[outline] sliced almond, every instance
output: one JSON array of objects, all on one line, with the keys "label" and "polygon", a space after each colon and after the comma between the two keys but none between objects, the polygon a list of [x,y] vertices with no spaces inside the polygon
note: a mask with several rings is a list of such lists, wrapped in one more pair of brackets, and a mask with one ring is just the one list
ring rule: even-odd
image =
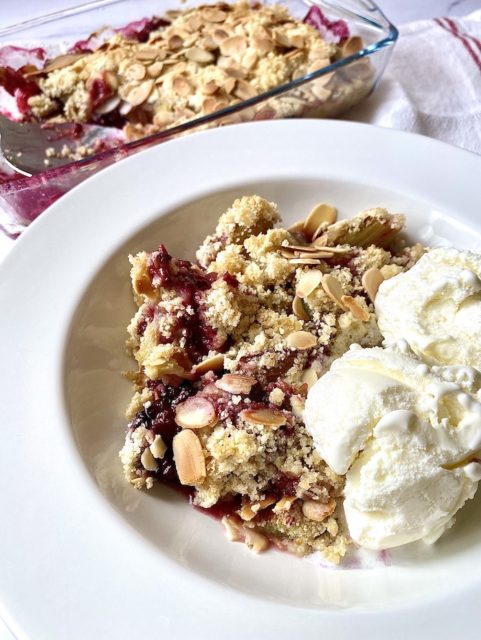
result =
[{"label": "sliced almond", "polygon": [[244,532],[243,528],[238,521],[237,518],[233,518],[232,516],[224,516],[221,521],[225,529],[227,536],[229,540],[234,542],[243,540],[244,536],[243,534]]},{"label": "sliced almond", "polygon": [[285,33],[279,32],[275,32],[273,35],[274,42],[278,45],[285,48],[291,48],[293,45],[290,37]]},{"label": "sliced almond", "polygon": [[163,458],[167,449],[167,448],[163,440],[161,435],[156,435],[153,442],[150,446],[150,451],[155,459],[159,459]]},{"label": "sliced almond", "polygon": [[174,114],[167,110],[159,110],[154,114],[153,121],[155,125],[162,128],[167,126],[173,123],[174,119]]},{"label": "sliced almond", "polygon": [[299,220],[288,227],[287,230],[293,233],[303,232],[304,228],[305,221],[303,220]]},{"label": "sliced almond", "polygon": [[306,252],[314,252],[319,251],[319,248],[308,245],[291,245],[287,244],[289,245],[282,245],[284,248],[289,249],[293,251]]},{"label": "sliced almond", "polygon": [[301,379],[303,383],[307,384],[308,388],[309,389],[317,382],[318,378],[316,371],[312,368],[308,368],[302,372]]},{"label": "sliced almond", "polygon": [[151,471],[156,471],[158,467],[156,462],[149,448],[147,448],[142,452],[140,460],[142,465],[146,470]]},{"label": "sliced almond", "polygon": [[317,522],[322,522],[329,516],[333,513],[336,505],[335,501],[332,499],[326,504],[324,504],[314,500],[305,500],[302,505],[302,512],[305,517],[310,520]]},{"label": "sliced almond", "polygon": [[145,46],[140,48],[136,51],[135,56],[138,60],[146,60],[148,61],[153,60],[158,57],[159,53],[159,49],[155,47],[149,46]]},{"label": "sliced almond", "polygon": [[367,309],[363,308],[353,297],[345,295],[341,296],[341,301],[345,308],[347,308],[351,312],[353,316],[362,321],[365,322],[369,321],[370,315]]},{"label": "sliced almond", "polygon": [[358,36],[350,36],[347,40],[342,47],[342,58],[347,57],[353,55],[358,52],[362,50],[364,46],[363,39]]},{"label": "sliced almond", "polygon": [[270,506],[276,502],[276,498],[272,497],[269,497],[264,499],[257,502],[249,503],[244,504],[238,513],[244,521],[249,521],[253,519],[260,511]]},{"label": "sliced almond", "polygon": [[334,253],[329,251],[327,249],[323,251],[318,250],[318,251],[307,253],[309,252],[303,252],[299,253],[299,258],[315,259],[320,259],[318,260],[325,259],[330,259],[334,257]]},{"label": "sliced almond", "polygon": [[194,486],[202,482],[206,476],[206,471],[205,460],[201,444],[199,439],[193,431],[186,429],[175,435],[172,442],[175,464],[180,483],[184,485]]},{"label": "sliced almond", "polygon": [[164,63],[159,61],[160,62],[155,62],[147,68],[147,75],[148,75],[153,78],[156,78],[160,76],[164,67]]},{"label": "sliced almond", "polygon": [[229,36],[229,33],[223,29],[220,28],[216,28],[218,29],[215,29],[211,35],[212,35],[212,37],[218,45]]},{"label": "sliced almond", "polygon": [[323,203],[320,203],[313,208],[310,213],[305,222],[304,230],[308,236],[312,237],[318,229],[321,223],[333,224],[336,220],[337,216],[336,208],[331,205]]},{"label": "sliced almond", "polygon": [[378,289],[380,285],[384,280],[382,273],[376,268],[371,268],[364,273],[362,277],[362,284],[372,302],[374,302]]},{"label": "sliced almond", "polygon": [[185,55],[188,60],[202,64],[206,64],[214,61],[214,56],[211,52],[201,48],[197,47],[193,47],[186,51]]},{"label": "sliced almond", "polygon": [[250,70],[253,69],[256,64],[258,60],[258,56],[256,52],[252,49],[248,49],[247,51],[242,58],[242,65],[246,68]]},{"label": "sliced almond", "polygon": [[38,73],[46,73],[63,68],[69,66],[85,56],[85,54],[67,54],[58,56],[52,60],[42,69],[38,70]]},{"label": "sliced almond", "polygon": [[253,386],[257,383],[256,379],[250,376],[235,374],[226,374],[214,383],[216,387],[222,390],[235,395],[242,394],[249,394]]},{"label": "sliced almond", "polygon": [[153,88],[154,84],[152,80],[147,80],[130,90],[128,94],[125,97],[126,101],[133,107],[138,106],[144,103],[148,98]]},{"label": "sliced almond", "polygon": [[215,409],[211,402],[205,398],[199,397],[193,397],[176,406],[175,422],[184,429],[199,429],[212,426],[217,422],[217,418]]},{"label": "sliced almond", "polygon": [[239,414],[243,420],[252,424],[261,425],[268,427],[279,427],[287,424],[287,419],[282,411],[274,409],[266,408],[264,409],[250,409],[244,410]]},{"label": "sliced almond", "polygon": [[327,295],[340,307],[344,310],[347,310],[343,302],[342,303],[342,298],[344,295],[340,282],[333,276],[329,274],[325,274],[321,281],[322,286]]},{"label": "sliced almond", "polygon": [[200,15],[196,14],[194,14],[188,21],[186,25],[190,30],[191,32],[195,32],[200,30],[203,25],[203,21]]},{"label": "sliced almond", "polygon": [[167,47],[172,51],[176,51],[180,49],[184,46],[184,42],[183,38],[179,35],[177,34],[173,34],[168,38],[167,43]]},{"label": "sliced almond", "polygon": [[321,271],[317,270],[308,270],[303,273],[300,278],[297,284],[296,291],[296,296],[302,299],[306,297],[312,293],[319,285],[322,279],[323,275]]},{"label": "sliced almond", "polygon": [[306,310],[303,300],[296,295],[293,300],[292,307],[293,312],[298,318],[305,321],[309,321],[309,316]]},{"label": "sliced almond", "polygon": [[245,37],[238,35],[227,38],[220,43],[220,50],[223,55],[239,60],[244,54],[246,52],[247,44]]},{"label": "sliced almond", "polygon": [[224,89],[227,94],[231,94],[235,87],[236,83],[236,79],[234,78],[227,78],[224,82],[224,86],[223,84]]},{"label": "sliced almond", "polygon": [[95,113],[102,115],[110,113],[117,108],[120,104],[121,100],[119,96],[113,96],[109,98],[95,109]]},{"label": "sliced almond", "polygon": [[291,348],[302,350],[313,348],[317,345],[317,339],[314,335],[309,332],[305,331],[297,331],[288,335],[286,339],[286,345]]},{"label": "sliced almond", "polygon": [[125,76],[130,80],[141,80],[145,77],[146,73],[146,69],[144,65],[140,63],[133,63],[126,68],[125,72]]},{"label": "sliced almond", "polygon": [[271,39],[266,37],[267,38],[253,38],[253,45],[257,53],[261,57],[274,50],[274,45]]},{"label": "sliced almond", "polygon": [[295,258],[290,260],[291,265],[292,264],[307,265],[318,265],[322,263],[319,259],[309,258]]},{"label": "sliced almond", "polygon": [[210,96],[210,97],[205,98],[202,103],[202,109],[205,114],[215,113],[217,104],[217,99],[214,97]]},{"label": "sliced almond", "polygon": [[255,88],[248,82],[242,79],[238,79],[234,91],[234,95],[242,100],[247,100],[256,96],[257,92]]},{"label": "sliced almond", "polygon": [[172,82],[172,87],[175,93],[180,96],[185,97],[190,96],[193,92],[193,88],[189,81],[185,77],[181,76],[176,76]]},{"label": "sliced almond", "polygon": [[227,13],[214,7],[207,7],[202,12],[202,16],[206,22],[217,23],[224,22],[227,17]]},{"label": "sliced almond", "polygon": [[309,65],[307,71],[307,73],[312,73],[328,66],[331,64],[329,58],[323,58],[321,59],[317,59],[312,61]]},{"label": "sliced almond", "polygon": [[218,371],[224,369],[224,355],[220,354],[216,354],[207,358],[201,362],[197,364],[194,368],[194,373],[199,374],[203,374],[209,371]]},{"label": "sliced almond", "polygon": [[289,511],[292,505],[296,500],[296,496],[283,496],[276,504],[273,509],[274,513],[278,514],[287,511]]},{"label": "sliced almond", "polygon": [[212,80],[208,82],[202,87],[202,93],[205,95],[212,95],[218,91],[220,87],[218,85],[214,80]]},{"label": "sliced almond", "polygon": [[245,543],[248,548],[256,553],[260,553],[268,549],[269,545],[269,542],[266,536],[252,529],[245,529]]}]

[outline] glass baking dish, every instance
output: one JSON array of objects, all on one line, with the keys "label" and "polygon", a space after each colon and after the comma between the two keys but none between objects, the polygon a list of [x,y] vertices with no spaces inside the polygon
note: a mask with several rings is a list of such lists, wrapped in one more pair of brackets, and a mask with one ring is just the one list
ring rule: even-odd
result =
[{"label": "glass baking dish", "polygon": [[[200,116],[156,134],[133,141],[58,168],[46,170],[31,177],[14,176],[6,165],[0,165],[0,228],[12,237],[18,235],[46,208],[68,190],[99,170],[132,154],[177,136],[211,127],[256,120],[293,117],[335,117],[345,112],[369,94],[378,85],[399,33],[372,0],[264,0],[265,4],[285,4],[295,17],[303,20],[308,12],[325,39],[336,41],[337,25],[347,24],[350,36],[361,36],[363,47],[324,67],[251,98],[241,101],[208,115]],[[176,0],[100,0],[0,29],[0,68],[2,47],[14,46],[32,48],[41,46],[47,49],[61,47],[63,51],[105,25],[118,28],[147,17],[164,15],[167,10],[191,8],[200,4],[194,0],[180,3]]]}]

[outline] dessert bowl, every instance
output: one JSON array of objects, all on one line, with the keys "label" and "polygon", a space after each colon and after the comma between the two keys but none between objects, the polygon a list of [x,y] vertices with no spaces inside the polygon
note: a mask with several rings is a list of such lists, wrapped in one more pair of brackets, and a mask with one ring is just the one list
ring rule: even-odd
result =
[{"label": "dessert bowl", "polygon": [[[6,524],[1,530],[0,613],[19,638],[42,637],[75,638],[116,636],[126,638],[161,629],[178,637],[219,635],[270,638],[315,637],[328,632],[347,639],[355,627],[359,636],[400,638],[413,635],[430,615],[430,635],[443,638],[455,632],[462,607],[465,637],[475,637],[481,582],[471,568],[481,559],[480,496],[469,502],[458,515],[456,524],[435,545],[413,544],[380,556],[365,555],[338,568],[323,565],[316,556],[304,561],[275,551],[256,557],[241,545],[229,544],[217,522],[190,508],[181,497],[165,488],[140,493],[125,483],[118,457],[124,434],[124,408],[130,396],[130,386],[120,373],[130,366],[124,351],[125,328],[133,312],[127,255],[165,243],[174,255],[192,259],[195,248],[235,197],[255,193],[277,202],[286,225],[298,220],[320,200],[337,204],[341,219],[375,205],[406,213],[408,238],[433,247],[452,244],[462,249],[481,250],[481,229],[476,219],[481,161],[474,155],[422,137],[350,123],[306,120],[247,124],[198,134],[168,143],[122,162],[76,188],[31,226],[2,265],[0,283],[2,346],[1,376],[7,389],[0,412],[5,427],[0,466],[4,490],[1,500]],[[439,182],[439,171],[455,174],[458,180]]]}]

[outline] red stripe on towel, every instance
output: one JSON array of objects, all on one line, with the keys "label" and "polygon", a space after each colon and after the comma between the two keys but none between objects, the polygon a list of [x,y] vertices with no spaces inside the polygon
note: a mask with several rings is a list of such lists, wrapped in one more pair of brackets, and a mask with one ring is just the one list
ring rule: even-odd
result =
[{"label": "red stripe on towel", "polygon": [[477,52],[473,49],[470,42],[462,35],[460,33],[455,23],[446,18],[447,25],[444,24],[441,18],[434,18],[435,22],[445,30],[450,33],[455,37],[459,39],[463,44],[465,48],[481,72],[481,60],[478,56]]},{"label": "red stripe on towel", "polygon": [[[459,35],[472,42],[481,54],[481,41],[471,34],[464,31],[460,31],[459,27],[453,19],[446,17],[445,19],[448,24],[456,35],[460,34]],[[478,57],[479,59],[479,54]]]}]

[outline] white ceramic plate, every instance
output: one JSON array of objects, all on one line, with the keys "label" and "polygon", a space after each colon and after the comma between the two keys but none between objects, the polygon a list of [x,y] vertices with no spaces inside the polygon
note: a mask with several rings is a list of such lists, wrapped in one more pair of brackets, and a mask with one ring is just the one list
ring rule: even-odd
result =
[{"label": "white ceramic plate", "polygon": [[3,389],[0,413],[3,440],[0,449],[0,585],[1,613],[18,637],[33,640],[83,640],[159,638],[257,638],[282,640],[320,638],[447,638],[462,632],[463,638],[478,638],[481,594],[481,499],[475,499],[461,513],[455,526],[433,547],[423,552],[415,545],[393,555],[391,565],[364,569],[332,569],[276,552],[254,557],[244,546],[228,543],[219,523],[189,508],[178,496],[160,488],[148,493],[137,492],[123,481],[117,455],[123,439],[123,411],[131,390],[119,372],[129,366],[124,353],[125,328],[132,312],[127,255],[165,242],[174,256],[193,257],[193,250],[234,197],[254,192],[278,202],[286,223],[302,217],[320,200],[335,203],[344,217],[376,204],[408,213],[410,234],[428,244],[450,243],[481,250],[480,190],[481,158],[421,137],[351,123],[324,121],[282,121],[229,127],[170,142],[120,163],[76,188],[39,219],[18,242],[0,269],[0,377]]}]

